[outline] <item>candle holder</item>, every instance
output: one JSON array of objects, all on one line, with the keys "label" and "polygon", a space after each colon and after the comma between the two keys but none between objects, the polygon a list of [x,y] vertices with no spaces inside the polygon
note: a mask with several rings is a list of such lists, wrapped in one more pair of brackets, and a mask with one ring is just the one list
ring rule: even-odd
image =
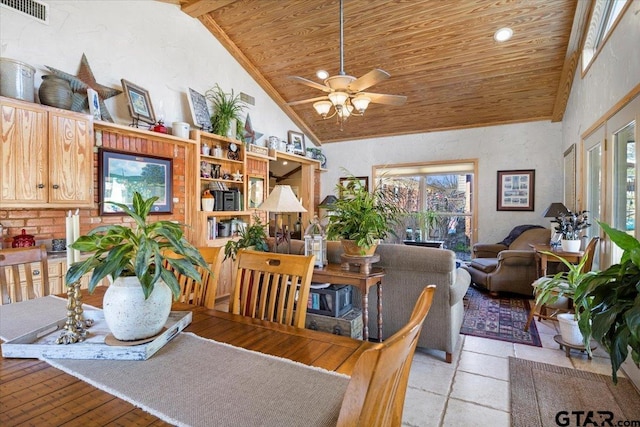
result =
[{"label": "candle holder", "polygon": [[85,320],[83,316],[82,299],[80,288],[80,282],[78,282],[68,287],[67,292],[68,299],[67,306],[67,320],[63,331],[56,341],[57,344],[71,344],[84,341],[90,333],[86,330],[93,325],[94,321],[90,319]]}]

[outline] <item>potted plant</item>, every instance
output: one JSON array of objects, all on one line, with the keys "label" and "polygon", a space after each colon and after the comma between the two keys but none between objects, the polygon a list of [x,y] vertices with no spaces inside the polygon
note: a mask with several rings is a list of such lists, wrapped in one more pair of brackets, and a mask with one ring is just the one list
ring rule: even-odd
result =
[{"label": "potted plant", "polygon": [[621,365],[626,359],[631,348],[632,358],[636,365],[640,364],[640,242],[629,234],[611,227],[605,223],[599,222],[600,226],[616,245],[624,250],[620,262],[611,266],[607,269],[594,274],[580,284],[576,292],[578,299],[591,299],[590,309],[581,316],[580,323],[581,330],[586,334],[592,335],[594,339],[601,343],[610,356],[613,382],[617,384],[617,372]]},{"label": "potted plant", "polygon": [[536,296],[536,306],[541,307],[545,305],[551,306],[566,298],[572,300],[573,312],[557,314],[563,341],[568,344],[576,346],[584,346],[588,348],[591,336],[589,333],[582,333],[579,324],[582,314],[590,310],[590,298],[577,294],[577,288],[596,273],[592,271],[582,272],[589,258],[584,255],[578,264],[572,264],[562,257],[552,252],[545,252],[546,255],[556,257],[567,267],[568,271],[562,271],[551,277],[543,277],[536,280],[533,284]]},{"label": "potted plant", "polygon": [[587,210],[575,213],[570,211],[562,214],[551,221],[558,224],[555,228],[556,233],[561,234],[561,242],[563,251],[570,252],[578,252],[580,249],[580,237],[581,231],[592,225],[588,221]]},{"label": "potted plant", "polygon": [[245,248],[250,248],[259,251],[268,252],[266,226],[261,221],[259,217],[256,214],[253,218],[253,223],[250,225],[239,229],[239,238],[236,240],[230,240],[226,242],[224,251],[226,260],[229,257],[235,260],[238,250]]},{"label": "potted plant", "polygon": [[[103,310],[107,325],[116,339],[126,341],[138,340],[154,336],[163,328],[170,313],[172,297],[177,298],[180,293],[180,286],[174,273],[164,266],[167,265],[189,278],[200,281],[201,277],[194,265],[209,268],[197,249],[183,238],[182,225],[169,221],[148,222],[147,217],[157,197],[144,200],[140,193],[134,192],[132,208],[120,203],[109,202],[118,207],[133,220],[133,228],[116,224],[100,226],[80,237],[72,244],[72,248],[92,255],[82,261],[72,264],[65,275],[67,285],[78,282],[83,275],[93,271],[88,287],[90,293],[107,276],[112,282],[104,295]],[[163,251],[171,251],[182,257],[178,259],[163,256]]]},{"label": "potted plant", "polygon": [[213,88],[209,89],[205,93],[206,98],[211,102],[215,112],[211,115],[212,132],[216,134],[236,139],[236,135],[242,131],[242,127],[240,114],[247,105],[241,99],[239,94],[235,95],[233,90],[229,93],[225,93],[217,83]]},{"label": "potted plant", "polygon": [[376,186],[370,193],[357,178],[351,176],[346,182],[335,187],[339,196],[328,215],[327,238],[331,240],[341,240],[346,253],[351,255],[372,256],[380,240],[385,238],[389,234],[395,234],[393,229],[399,222],[404,212],[398,203],[385,194],[381,186]]}]

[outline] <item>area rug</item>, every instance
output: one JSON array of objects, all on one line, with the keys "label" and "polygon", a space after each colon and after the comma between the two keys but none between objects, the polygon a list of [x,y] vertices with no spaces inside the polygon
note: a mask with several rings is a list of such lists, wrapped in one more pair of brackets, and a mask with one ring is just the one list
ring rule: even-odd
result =
[{"label": "area rug", "polygon": [[510,357],[509,368],[511,411],[511,427],[581,426],[601,426],[634,425],[640,421],[640,395],[628,379],[619,377],[617,386],[613,384],[610,376],[603,375]]},{"label": "area rug", "polygon": [[530,300],[514,294],[502,294],[498,297],[493,298],[489,294],[470,286],[464,298],[464,317],[461,330],[462,334],[516,343],[541,347],[541,342],[535,322],[531,323],[529,330],[525,333],[524,329],[531,307]]}]

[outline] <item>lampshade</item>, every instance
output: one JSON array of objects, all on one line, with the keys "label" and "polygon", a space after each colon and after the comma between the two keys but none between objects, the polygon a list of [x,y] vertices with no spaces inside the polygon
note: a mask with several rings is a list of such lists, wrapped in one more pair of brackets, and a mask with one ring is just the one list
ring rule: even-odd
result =
[{"label": "lampshade", "polygon": [[343,105],[349,97],[347,93],[338,91],[334,92],[328,93],[328,97],[335,107],[336,106]]},{"label": "lampshade", "polygon": [[289,185],[276,185],[268,197],[258,208],[259,210],[268,211],[276,213],[291,212],[307,212],[307,211],[298,200]]},{"label": "lampshade", "polygon": [[322,201],[318,206],[318,207],[323,208],[331,208],[335,203],[338,200],[336,196],[332,195],[327,195]]},{"label": "lampshade", "polygon": [[365,111],[369,104],[371,100],[371,98],[363,95],[357,95],[356,97],[351,100],[351,102],[357,111],[362,114]]},{"label": "lampshade", "polygon": [[319,101],[314,103],[313,106],[317,112],[319,114],[324,117],[328,114],[333,104],[329,101],[325,100],[323,101]]},{"label": "lampshade", "polygon": [[562,203],[558,202],[553,202],[555,203],[551,203],[549,207],[547,208],[543,214],[543,217],[547,218],[552,217],[557,217],[561,215],[562,214],[567,214],[569,211]]}]

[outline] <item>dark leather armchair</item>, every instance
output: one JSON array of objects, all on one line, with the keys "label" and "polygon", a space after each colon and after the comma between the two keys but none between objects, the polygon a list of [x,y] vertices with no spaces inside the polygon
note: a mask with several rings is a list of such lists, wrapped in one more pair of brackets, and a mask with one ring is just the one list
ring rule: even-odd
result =
[{"label": "dark leather armchair", "polygon": [[473,258],[466,269],[470,274],[473,283],[487,289],[493,294],[500,292],[511,292],[526,295],[532,295],[532,283],[538,276],[536,256],[530,244],[549,244],[551,229],[541,227],[531,228],[533,226],[517,226],[503,242],[494,244],[476,243],[473,248]]}]

